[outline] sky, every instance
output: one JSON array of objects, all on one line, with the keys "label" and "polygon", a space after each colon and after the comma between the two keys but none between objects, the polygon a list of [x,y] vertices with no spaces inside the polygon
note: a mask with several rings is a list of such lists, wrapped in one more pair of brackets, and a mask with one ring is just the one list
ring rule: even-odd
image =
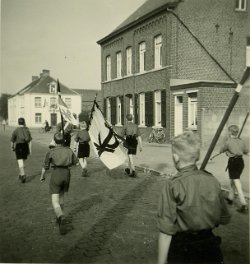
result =
[{"label": "sky", "polygon": [[147,0],[37,0],[1,0],[1,76],[0,93],[14,94],[30,83],[32,76],[39,76],[43,69],[49,70],[51,76],[70,88],[77,89],[101,89],[101,51],[100,47],[96,42],[110,33],[139,7]]}]

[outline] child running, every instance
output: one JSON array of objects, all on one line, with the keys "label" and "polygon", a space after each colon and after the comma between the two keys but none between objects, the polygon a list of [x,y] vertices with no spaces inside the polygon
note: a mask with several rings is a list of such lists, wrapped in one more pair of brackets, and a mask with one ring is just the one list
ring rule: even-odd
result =
[{"label": "child running", "polygon": [[46,171],[50,168],[50,164],[53,169],[51,174],[50,183],[50,190],[53,208],[56,216],[57,222],[59,225],[59,231],[62,235],[66,234],[65,223],[65,219],[63,211],[64,203],[64,193],[68,192],[70,183],[70,166],[78,164],[78,160],[73,151],[68,147],[64,146],[64,139],[62,133],[56,133],[54,136],[54,140],[56,144],[55,148],[50,149],[47,153],[45,157],[44,165],[42,169],[40,180],[42,183],[45,179],[45,175]]},{"label": "child running", "polygon": [[83,120],[80,124],[80,131],[77,132],[74,139],[75,141],[74,148],[74,152],[77,152],[77,157],[79,158],[79,162],[82,169],[82,177],[88,177],[89,175],[87,169],[87,157],[89,157],[90,151],[90,146],[89,144],[90,138],[89,134],[87,130],[87,123],[84,121]]},{"label": "child running", "polygon": [[220,149],[219,153],[225,153],[229,158],[227,167],[229,176],[231,183],[231,188],[228,196],[226,200],[230,206],[233,202],[234,196],[236,190],[238,192],[239,198],[241,205],[242,206],[236,210],[241,213],[245,213],[248,211],[246,199],[245,199],[240,180],[240,177],[244,169],[244,165],[243,154],[248,154],[248,150],[243,140],[238,137],[239,129],[238,125],[232,125],[228,127],[229,136],[222,147]]},{"label": "child running", "polygon": [[25,183],[26,181],[26,177],[24,167],[24,163],[27,158],[28,155],[31,154],[31,141],[32,139],[31,134],[28,127],[26,127],[25,120],[25,119],[21,117],[18,119],[18,123],[19,127],[14,130],[12,134],[11,141],[11,148],[14,152],[15,150],[16,158],[18,163],[19,171],[19,179],[21,183]]}]

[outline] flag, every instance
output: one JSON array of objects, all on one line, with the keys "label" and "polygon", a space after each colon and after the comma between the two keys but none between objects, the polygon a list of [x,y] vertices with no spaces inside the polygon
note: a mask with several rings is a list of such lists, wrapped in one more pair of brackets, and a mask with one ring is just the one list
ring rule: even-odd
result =
[{"label": "flag", "polygon": [[62,100],[60,96],[58,96],[58,105],[61,113],[64,119],[68,122],[72,124],[77,126],[78,125],[78,121],[75,118],[73,114],[68,108],[64,101]]},{"label": "flag", "polygon": [[91,113],[89,129],[89,133],[93,147],[94,151],[108,169],[113,169],[121,165],[126,161],[127,157],[126,153],[124,149],[120,144],[118,137],[114,132],[111,126],[105,119],[95,100]]}]

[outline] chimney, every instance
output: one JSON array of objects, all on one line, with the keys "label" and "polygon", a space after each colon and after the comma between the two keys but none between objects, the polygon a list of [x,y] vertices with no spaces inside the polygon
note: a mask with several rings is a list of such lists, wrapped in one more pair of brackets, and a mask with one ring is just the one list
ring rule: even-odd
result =
[{"label": "chimney", "polygon": [[32,76],[32,82],[39,79],[39,77],[37,76]]},{"label": "chimney", "polygon": [[40,77],[45,77],[50,75],[50,71],[48,70],[43,69],[42,73],[40,73]]}]

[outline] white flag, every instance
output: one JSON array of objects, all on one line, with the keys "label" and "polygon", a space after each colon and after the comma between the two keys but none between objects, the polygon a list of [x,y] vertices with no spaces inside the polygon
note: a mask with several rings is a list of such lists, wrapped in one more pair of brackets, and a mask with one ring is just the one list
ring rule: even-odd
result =
[{"label": "white flag", "polygon": [[72,124],[77,126],[78,125],[78,121],[75,118],[73,114],[68,108],[67,106],[61,98],[61,97],[58,96],[58,105],[61,113],[64,119],[68,122]]},{"label": "white flag", "polygon": [[90,121],[89,132],[94,151],[99,157],[106,167],[113,169],[121,165],[126,161],[127,157],[124,148],[120,146],[119,142],[116,135],[105,119],[96,102],[94,102],[94,106],[92,110]]}]

